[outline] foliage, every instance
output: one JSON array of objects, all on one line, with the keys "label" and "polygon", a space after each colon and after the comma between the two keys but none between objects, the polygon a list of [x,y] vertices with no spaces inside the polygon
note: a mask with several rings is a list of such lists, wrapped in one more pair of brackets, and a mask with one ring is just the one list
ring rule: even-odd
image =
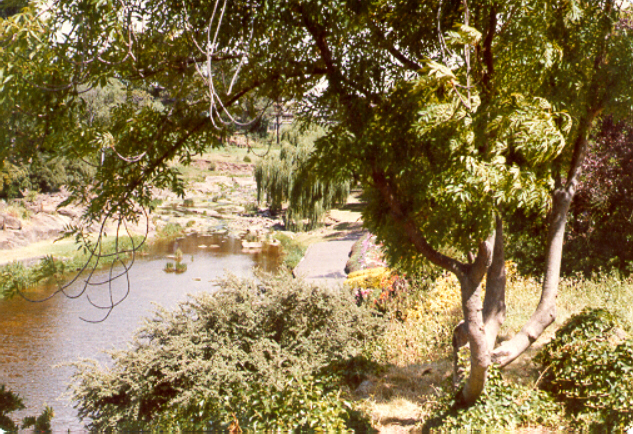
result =
[{"label": "foliage", "polygon": [[283,428],[299,423],[300,427],[320,426],[324,429],[344,426],[351,413],[349,405],[339,402],[343,380],[333,376],[329,364],[340,363],[359,354],[366,342],[375,338],[381,326],[368,310],[357,307],[350,293],[310,286],[286,276],[261,276],[257,280],[241,280],[233,277],[217,282],[220,288],[216,293],[196,296],[172,312],[162,309],[138,331],[129,350],[113,352],[114,363],[111,368],[102,369],[95,362],[85,361],[76,364],[78,369],[72,389],[81,417],[91,419],[92,430],[158,427],[196,429],[212,427],[225,430],[235,417],[242,428],[257,429],[261,426]]},{"label": "foliage", "polygon": [[[74,249],[63,257],[55,257],[51,255],[46,255],[36,264],[28,267],[16,261],[0,266],[0,297],[12,297],[43,282],[54,283],[60,283],[68,274],[76,272],[85,265],[93,265],[97,262],[95,258],[90,259],[90,254],[83,249]],[[143,241],[143,236],[136,236],[131,239],[127,237],[116,238],[116,237],[109,238],[102,243],[102,254],[107,257],[99,259],[98,267],[107,267],[113,262],[128,259],[128,254],[110,255],[115,252],[123,250],[127,251],[131,250],[133,245],[138,247]],[[137,250],[142,251],[147,247],[144,245]]]},{"label": "foliage", "polygon": [[[99,163],[97,172],[73,186],[71,200],[86,205],[86,224],[106,218],[138,218],[138,210],[149,206],[155,186],[184,194],[182,178],[168,161],[176,159],[186,162],[211,144],[218,145],[232,129],[244,96],[270,101],[297,100],[299,117],[329,125],[325,136],[316,141],[313,148],[289,144],[267,176],[260,170],[259,179],[275,209],[289,199],[288,226],[315,223],[327,205],[343,199],[342,189],[326,187],[326,180],[335,186],[352,177],[363,185],[367,206],[363,215],[365,224],[385,244],[390,261],[414,271],[425,258],[465,279],[474,268],[468,258],[492,232],[495,215],[512,216],[518,209],[544,215],[551,203],[553,190],[584,152],[583,144],[596,113],[628,116],[633,106],[633,42],[630,12],[614,0],[579,1],[561,0],[486,0],[466,2],[436,0],[423,2],[370,0],[361,2],[332,0],[197,2],[115,2],[58,0],[45,15],[32,8],[0,22],[0,100],[0,162],[15,153],[25,162],[36,152],[46,151]],[[114,77],[134,84],[135,89],[156,89],[165,99],[162,106],[140,105],[127,98],[111,110],[109,126],[88,122],[88,109],[81,93],[87,88],[106,87]],[[442,255],[442,248],[454,249],[455,254]],[[574,175],[566,178],[575,187]]]},{"label": "foliage", "polygon": [[366,303],[381,313],[385,313],[389,312],[396,317],[401,318],[409,300],[413,285],[404,275],[399,274],[396,270],[392,270],[384,267],[378,267],[350,273],[344,284],[352,289],[359,305]]},{"label": "foliage", "polygon": [[6,430],[8,431],[17,430],[17,427],[11,419],[7,415],[12,412],[23,409],[25,408],[21,398],[16,394],[10,390],[6,389],[5,385],[0,385],[0,429]]},{"label": "foliage", "polygon": [[23,290],[29,287],[33,284],[34,278],[27,272],[27,268],[18,262],[13,262],[0,267],[0,295],[7,297],[11,297]]},{"label": "foliage", "polygon": [[167,238],[167,239],[176,237],[184,235],[184,228],[178,223],[172,223],[168,222],[163,226],[158,227],[156,236],[159,238]]},{"label": "foliage", "polygon": [[24,417],[21,429],[33,428],[34,432],[39,433],[52,433],[50,421],[54,417],[54,413],[52,408],[46,407],[42,413],[38,417],[32,416]]},{"label": "foliage", "polygon": [[333,179],[327,180],[319,176],[309,164],[309,160],[314,150],[314,142],[326,132],[320,128],[302,131],[300,125],[295,125],[292,130],[284,131],[284,140],[278,157],[272,154],[257,163],[255,170],[255,177],[257,184],[258,202],[268,201],[271,212],[276,213],[280,212],[284,203],[288,202],[288,208],[284,219],[287,228],[300,230],[304,229],[304,220],[308,219],[307,228],[312,228],[320,222],[325,212],[335,206],[346,202],[350,189],[350,182],[345,179]]},{"label": "foliage", "polygon": [[346,264],[346,270],[347,274],[357,271],[378,266],[382,266],[386,265],[384,259],[383,259],[382,246],[376,243],[376,237],[370,233],[368,233],[354,243],[351,249],[350,258]]},{"label": "foliage", "polygon": [[[25,408],[22,399],[15,393],[7,389],[4,384],[0,384],[0,429],[12,433],[17,433],[19,427],[9,418],[8,414]],[[39,433],[51,433],[51,428],[50,421],[54,415],[53,411],[50,407],[46,407],[38,417],[28,416],[23,419],[21,428],[26,429],[32,427]]]},{"label": "foliage", "polygon": [[[631,272],[633,233],[633,199],[633,126],[623,121],[617,122],[610,116],[602,120],[594,135],[589,154],[583,166],[584,178],[578,189],[577,196],[571,208],[570,223],[570,231],[566,247],[570,259],[565,264],[565,272],[581,271],[588,275],[600,268],[615,267],[624,272]],[[585,253],[590,250],[591,256]]]},{"label": "foliage", "polygon": [[4,0],[0,5],[0,19],[8,17],[17,13],[23,8],[27,6],[28,2],[25,0]]},{"label": "foliage", "polygon": [[556,332],[555,338],[546,345],[537,356],[536,361],[540,363],[544,371],[541,386],[565,403],[566,407],[581,423],[592,428],[623,430],[633,425],[633,342],[624,331],[620,320],[607,310],[596,308],[587,308],[580,313],[574,316]]},{"label": "foliage", "polygon": [[284,264],[288,270],[293,270],[303,258],[307,249],[307,245],[298,241],[294,236],[278,232],[274,236],[281,244],[283,259]]},{"label": "foliage", "polygon": [[494,366],[489,369],[488,378],[485,390],[475,404],[468,408],[458,408],[455,404],[454,394],[443,390],[430,418],[425,422],[425,429],[434,429],[450,432],[455,430],[464,431],[480,431],[515,430],[520,427],[539,426],[557,427],[564,416],[562,409],[548,393],[532,387],[520,386],[504,379],[498,366]]},{"label": "foliage", "polygon": [[52,154],[40,153],[27,162],[6,163],[0,174],[0,198],[14,198],[23,197],[27,191],[35,191],[44,193],[57,192],[63,186],[70,186],[80,178],[94,174],[94,169],[84,162],[68,159],[64,157],[57,157]]}]

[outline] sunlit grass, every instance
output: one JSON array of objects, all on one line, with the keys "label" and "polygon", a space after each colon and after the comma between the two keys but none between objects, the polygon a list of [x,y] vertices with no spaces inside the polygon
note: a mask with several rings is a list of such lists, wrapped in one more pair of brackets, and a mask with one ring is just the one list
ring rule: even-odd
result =
[{"label": "sunlit grass", "polygon": [[[399,426],[401,432],[414,431],[421,427],[433,403],[437,398],[437,389],[448,386],[452,370],[452,349],[451,340],[453,328],[461,319],[458,285],[454,278],[440,277],[428,292],[423,291],[415,296],[420,298],[403,321],[392,319],[384,336],[375,346],[373,356],[385,366],[385,373],[370,378],[368,388],[358,398],[380,432],[389,432]],[[579,276],[562,279],[560,283],[556,321],[524,356],[504,369],[505,377],[514,382],[535,387],[539,372],[530,360],[532,355],[553,336],[556,329],[572,316],[588,306],[605,308],[617,314],[633,329],[633,310],[629,307],[633,296],[633,280],[621,277],[618,272],[604,272],[587,279]],[[519,330],[531,316],[539,301],[541,290],[541,282],[533,277],[518,275],[511,261],[508,269],[507,298],[507,318],[500,333],[500,339],[507,339]]]}]

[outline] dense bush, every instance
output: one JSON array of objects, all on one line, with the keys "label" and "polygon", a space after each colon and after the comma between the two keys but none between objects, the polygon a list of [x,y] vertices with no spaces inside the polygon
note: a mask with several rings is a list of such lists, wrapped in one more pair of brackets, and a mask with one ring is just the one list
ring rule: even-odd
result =
[{"label": "dense bush", "polygon": [[381,326],[368,310],[357,307],[351,294],[343,291],[314,287],[287,277],[259,276],[259,279],[244,280],[233,278],[222,280],[216,293],[196,296],[173,311],[161,310],[138,331],[130,349],[113,353],[114,363],[111,369],[102,369],[93,361],[78,362],[73,392],[81,418],[92,418],[91,428],[98,431],[117,428],[225,429],[232,423],[248,429],[270,429],[307,428],[340,429],[354,418],[351,406],[342,400],[341,388],[346,381],[350,360],[359,355],[366,342],[375,338]]},{"label": "dense bush", "polygon": [[557,331],[555,338],[542,349],[535,360],[542,364],[544,371],[541,387],[550,392],[565,403],[567,408],[581,423],[589,425],[593,428],[621,429],[633,426],[633,342],[622,329],[621,321],[611,313],[603,309],[586,309],[574,316],[562,327]]},{"label": "dense bush", "polygon": [[[580,272],[588,277],[600,270],[617,269],[628,274],[633,272],[633,183],[633,124],[621,121],[617,123],[612,117],[606,117],[598,123],[589,143],[589,149],[582,168],[582,178],[569,211],[565,247],[565,255],[561,272],[568,276]],[[522,211],[518,211],[511,218],[505,219],[508,223],[507,234],[509,239],[506,254],[517,262],[523,273],[536,275],[542,273],[541,265],[545,259],[544,246],[547,234],[547,220],[537,214],[527,215]]]},{"label": "dense bush", "polygon": [[440,427],[441,431],[452,432],[509,432],[520,427],[535,426],[546,426],[555,427],[563,417],[562,408],[546,392],[530,387],[523,386],[504,380],[498,367],[493,365],[489,371],[485,390],[475,404],[467,408],[461,408],[456,405],[453,393],[447,392],[442,393],[432,413],[425,423],[426,430]]},{"label": "dense bush", "polygon": [[64,158],[51,157],[44,153],[40,153],[37,157],[27,163],[6,164],[0,173],[0,198],[13,198],[22,197],[26,191],[36,191],[46,193],[59,191],[62,186],[72,184],[90,176],[93,170],[88,164],[80,161],[71,161]]}]

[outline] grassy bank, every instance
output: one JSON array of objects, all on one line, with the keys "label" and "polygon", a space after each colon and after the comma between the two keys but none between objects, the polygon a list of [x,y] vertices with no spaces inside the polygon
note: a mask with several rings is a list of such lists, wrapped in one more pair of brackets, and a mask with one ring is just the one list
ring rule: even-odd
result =
[{"label": "grassy bank", "polygon": [[[138,249],[143,240],[143,236],[131,237],[120,237],[118,241],[113,237],[104,239],[101,245],[100,253],[101,259],[97,258],[86,249],[79,247],[74,243],[64,243],[54,248],[55,254],[48,253],[36,263],[29,265],[16,261],[0,266],[0,297],[10,297],[15,295],[19,292],[28,290],[42,284],[52,284],[62,282],[72,275],[82,270],[86,265],[89,269],[97,264],[97,268],[103,268],[110,265],[115,261],[130,259],[132,247],[137,247],[137,251],[142,252],[147,248],[145,244]],[[125,253],[114,255],[117,251]]]}]

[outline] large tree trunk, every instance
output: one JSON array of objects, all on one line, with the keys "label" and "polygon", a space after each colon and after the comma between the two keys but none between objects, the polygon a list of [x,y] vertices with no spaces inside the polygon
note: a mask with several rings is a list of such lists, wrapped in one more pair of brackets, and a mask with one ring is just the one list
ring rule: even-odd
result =
[{"label": "large tree trunk", "polygon": [[561,186],[557,188],[553,194],[553,205],[548,234],[545,272],[540,301],[535,311],[530,319],[516,335],[511,339],[502,343],[494,352],[494,362],[504,367],[514,360],[530,346],[556,318],[556,303],[562,258],[562,252],[568,211],[576,188],[570,190]]},{"label": "large tree trunk", "polygon": [[483,318],[483,310],[481,298],[481,279],[477,280],[477,276],[469,275],[465,276],[460,279],[463,315],[464,315],[464,327],[467,337],[470,354],[470,373],[463,387],[457,397],[458,404],[465,405],[470,405],[474,403],[483,391],[487,375],[487,371],[491,362],[491,353],[486,336]]},{"label": "large tree trunk", "polygon": [[483,313],[484,325],[489,348],[492,349],[495,347],[499,330],[506,317],[506,305],[505,301],[506,289],[506,273],[503,230],[503,221],[501,217],[497,215],[496,222],[495,241],[492,262],[487,272],[486,285],[486,292],[483,307]]},{"label": "large tree trunk", "polygon": [[[473,266],[466,275],[460,276],[460,280],[464,320],[456,327],[453,338],[454,360],[453,383],[456,388],[463,380],[464,370],[459,361],[459,354],[461,349],[468,345],[470,352],[470,374],[457,398],[458,404],[467,405],[474,403],[481,393],[484,387],[488,369],[491,363],[491,352],[494,347],[499,329],[505,318],[505,262],[503,244],[503,225],[501,217],[497,217],[496,231],[487,242],[480,247],[479,257],[487,257],[485,270]],[[482,271],[487,274],[486,293],[482,307],[481,296],[481,284],[483,276]]]}]

